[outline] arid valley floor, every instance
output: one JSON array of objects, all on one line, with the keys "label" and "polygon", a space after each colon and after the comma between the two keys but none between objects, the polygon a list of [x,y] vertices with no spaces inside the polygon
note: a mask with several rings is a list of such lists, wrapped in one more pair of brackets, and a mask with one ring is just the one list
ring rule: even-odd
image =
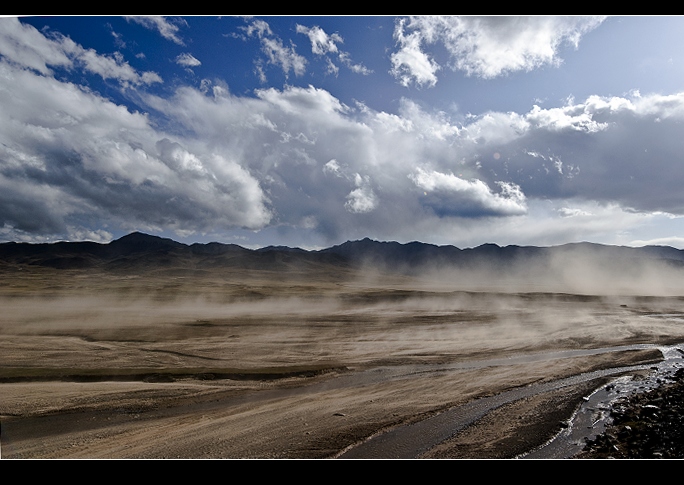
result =
[{"label": "arid valley floor", "polygon": [[[2,458],[336,458],[374,436],[412,424],[480,398],[597,370],[642,363],[646,369],[631,371],[637,376],[662,358],[657,348],[627,349],[583,354],[576,351],[644,344],[664,345],[684,342],[684,298],[672,295],[605,294],[475,287],[395,274],[346,272],[339,273],[218,270],[191,272],[171,269],[131,273],[6,266],[0,274],[0,407]],[[458,432],[449,433],[414,456],[424,458],[511,458],[542,444],[559,431],[585,396],[609,381],[600,376],[555,388],[499,406]]]}]

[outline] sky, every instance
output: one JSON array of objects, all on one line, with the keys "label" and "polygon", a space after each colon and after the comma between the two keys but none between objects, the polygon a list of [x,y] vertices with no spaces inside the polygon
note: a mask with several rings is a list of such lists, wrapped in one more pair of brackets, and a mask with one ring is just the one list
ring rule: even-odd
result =
[{"label": "sky", "polygon": [[217,241],[252,248],[276,245],[318,249],[362,238],[472,247],[485,243],[548,246],[582,241],[631,246],[654,244],[684,247],[684,16],[578,17],[465,17],[318,16],[208,17],[29,16],[0,18],[0,241],[50,242],[62,240],[108,242],[136,230],[188,243]]}]

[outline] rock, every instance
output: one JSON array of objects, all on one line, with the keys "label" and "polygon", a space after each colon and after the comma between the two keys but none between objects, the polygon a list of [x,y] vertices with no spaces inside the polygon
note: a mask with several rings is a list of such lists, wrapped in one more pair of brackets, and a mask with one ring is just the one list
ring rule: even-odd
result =
[{"label": "rock", "polygon": [[663,385],[650,391],[624,397],[616,404],[611,412],[612,424],[607,427],[605,432],[592,440],[587,440],[585,447],[576,458],[626,458],[635,459],[662,458],[669,459],[684,458],[684,372],[680,368],[673,377],[673,383]]}]

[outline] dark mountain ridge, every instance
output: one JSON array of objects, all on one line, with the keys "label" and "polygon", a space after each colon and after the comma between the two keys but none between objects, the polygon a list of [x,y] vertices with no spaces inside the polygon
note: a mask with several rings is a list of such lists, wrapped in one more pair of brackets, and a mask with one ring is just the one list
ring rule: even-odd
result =
[{"label": "dark mountain ridge", "polygon": [[376,241],[368,238],[347,242],[321,250],[307,250],[282,246],[271,246],[254,250],[237,245],[214,242],[187,245],[170,239],[138,232],[134,232],[106,244],[91,242],[25,243],[8,242],[0,244],[0,261],[6,264],[40,266],[61,269],[98,268],[108,270],[124,270],[128,268],[169,266],[192,267],[226,267],[267,270],[281,270],[297,268],[335,267],[346,268],[373,266],[386,270],[407,273],[427,267],[436,268],[452,267],[461,268],[509,268],[513,266],[523,267],[528,263],[544,261],[548,262],[555,258],[574,260],[580,258],[593,258],[603,264],[629,265],[639,261],[660,261],[676,267],[684,266],[684,251],[668,246],[625,247],[582,242],[549,247],[485,244],[477,247],[462,249],[449,245],[440,246],[415,241],[406,243]]}]

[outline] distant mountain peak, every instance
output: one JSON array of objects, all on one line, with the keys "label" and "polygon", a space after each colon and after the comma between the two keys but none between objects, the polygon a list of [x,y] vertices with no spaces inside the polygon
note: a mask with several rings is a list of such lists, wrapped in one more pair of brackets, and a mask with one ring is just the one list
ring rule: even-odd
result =
[{"label": "distant mountain peak", "polygon": [[138,231],[134,231],[112,242],[120,242],[138,240],[147,240],[145,239],[154,240],[159,240],[164,239],[159,236],[152,235]]},{"label": "distant mountain peak", "polygon": [[124,247],[136,250],[147,249],[157,249],[161,247],[181,247],[185,246],[183,243],[177,242],[169,238],[164,238],[136,231],[122,237],[109,243],[110,246],[115,247]]}]

